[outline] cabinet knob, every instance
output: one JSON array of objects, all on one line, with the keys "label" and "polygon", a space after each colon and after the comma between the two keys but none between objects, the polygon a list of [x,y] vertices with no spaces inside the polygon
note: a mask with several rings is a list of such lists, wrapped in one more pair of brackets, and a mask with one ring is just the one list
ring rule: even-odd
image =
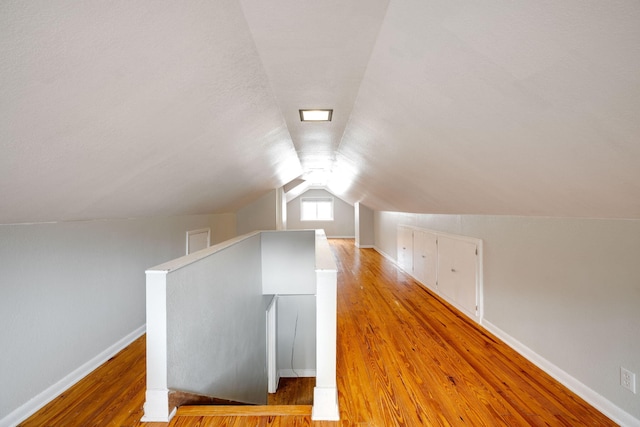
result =
[{"label": "cabinet knob", "polygon": [[455,272],[454,273],[457,271],[453,268],[452,267],[451,272]]}]

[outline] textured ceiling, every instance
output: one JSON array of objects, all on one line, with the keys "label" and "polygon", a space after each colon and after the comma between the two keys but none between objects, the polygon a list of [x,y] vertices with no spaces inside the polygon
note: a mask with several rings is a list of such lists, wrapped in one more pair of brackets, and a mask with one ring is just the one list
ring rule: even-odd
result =
[{"label": "textured ceiling", "polygon": [[[425,212],[628,218],[640,218],[640,1],[612,1],[366,1],[254,0],[190,1],[7,1],[0,2],[0,223],[9,223],[233,211],[261,194],[311,172],[325,171],[330,191],[349,201],[359,201],[375,209]],[[298,108],[334,108],[332,123],[300,123]]]},{"label": "textured ceiling", "polygon": [[400,1],[391,3],[371,57],[338,154],[355,163],[355,184],[347,191],[350,198],[364,197],[365,204],[388,209],[425,212],[640,218],[640,10],[640,2],[561,1],[475,2],[439,1]]}]

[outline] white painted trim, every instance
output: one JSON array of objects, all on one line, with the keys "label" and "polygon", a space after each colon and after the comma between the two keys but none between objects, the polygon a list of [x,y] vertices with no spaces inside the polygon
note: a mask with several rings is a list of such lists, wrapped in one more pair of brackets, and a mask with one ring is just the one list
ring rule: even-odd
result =
[{"label": "white painted trim", "polygon": [[337,272],[334,270],[316,270],[317,283],[316,306],[316,386],[323,388],[333,388],[337,387],[336,369],[337,354],[336,350],[337,334]]},{"label": "white painted trim", "polygon": [[315,421],[318,420],[339,421],[340,417],[339,415],[338,398],[337,388],[333,387],[314,387],[314,399],[311,418]]},{"label": "white painted trim", "polygon": [[333,236],[326,236],[326,238],[331,239],[333,238],[338,239],[355,239],[355,237],[354,235],[348,236],[337,236],[331,235]]},{"label": "white painted trim", "polygon": [[171,412],[169,412],[168,402],[169,394],[168,388],[163,390],[147,390],[145,393],[145,401],[143,405],[143,415],[140,421],[143,422],[169,422],[175,415],[177,411],[177,407],[172,408]]},{"label": "white painted trim", "polygon": [[374,245],[364,245],[356,244],[355,246],[360,249],[365,249],[374,248]]},{"label": "white painted trim", "polygon": [[337,363],[337,353],[336,349],[337,337],[337,269],[332,253],[323,235],[316,234],[316,281],[317,285],[316,302],[316,384],[314,390],[314,399],[312,411],[312,420],[339,420],[336,371]]},{"label": "white painted trim", "polygon": [[147,329],[146,352],[146,389],[144,411],[141,421],[148,422],[168,422],[175,412],[175,408],[169,408],[167,376],[167,295],[166,291],[167,271],[160,271],[146,270],[146,311]]},{"label": "white painted trim", "polygon": [[279,378],[291,378],[316,377],[316,369],[292,369],[286,368],[288,369],[279,369],[278,374]]},{"label": "white painted trim", "polygon": [[396,260],[388,254],[386,253],[378,247],[374,245],[373,248],[373,249],[385,258],[391,262],[399,268],[400,268]]},{"label": "white painted trim", "polygon": [[[384,256],[392,260],[398,269],[411,277],[417,282],[437,295],[452,305],[462,313],[477,323],[481,325],[484,314],[484,296],[483,243],[482,239],[469,236],[460,235],[443,232],[436,230],[409,225],[400,224],[396,227],[399,231],[402,228],[410,230],[413,232],[418,231],[430,233],[434,235],[438,238],[442,237],[469,243],[476,245],[477,254],[476,267],[476,310],[475,315],[446,295],[440,292],[437,285],[435,289],[430,287],[414,275],[412,271],[408,271],[402,268],[398,261],[391,258],[376,247],[375,249]],[[439,276],[439,270],[440,266],[438,265],[437,275]],[[438,248],[438,260],[440,257]]]},{"label": "white painted trim", "polygon": [[[326,196],[309,196],[305,197],[302,195],[299,200],[300,208],[299,207],[300,215],[300,222],[334,222],[334,198]],[[325,201],[330,201],[331,205],[331,218],[329,219],[326,218],[322,219],[312,218],[314,219],[307,219],[303,218],[303,211],[304,213],[303,204],[306,202],[323,202],[321,201],[327,202]]]},{"label": "white painted trim", "polygon": [[278,386],[280,375],[277,369],[277,303],[278,297],[276,294],[273,298],[266,311],[267,343],[267,371],[268,393],[276,393]]},{"label": "white painted trim", "polygon": [[324,271],[337,273],[337,268],[333,253],[328,243],[324,230],[318,228],[315,232],[315,260],[316,280],[318,280],[317,272]]},{"label": "white painted trim", "polygon": [[[147,379],[146,398],[143,421],[160,421],[167,422],[174,414],[173,408],[169,408],[167,380],[167,315],[166,311],[167,299],[167,274],[243,240],[258,235],[262,232],[254,232],[160,265],[146,271],[147,331]],[[334,257],[323,230],[315,230],[316,323],[316,370],[281,370],[280,376],[298,377],[303,376],[315,376],[319,398],[318,402],[323,406],[313,412],[320,419],[332,420],[339,416],[337,409],[336,346],[337,326],[337,269]]]},{"label": "white painted trim", "polygon": [[495,335],[520,354],[575,393],[591,405],[618,424],[628,427],[640,427],[640,419],[636,418],[572,376],[531,349],[490,322],[484,319],[482,325],[490,332]]},{"label": "white painted trim", "polygon": [[0,420],[0,427],[12,427],[23,421],[60,395],[103,364],[145,333],[146,327],[144,324],[121,339],[64,377],[60,380],[37,395],[16,409]]},{"label": "white painted trim", "polygon": [[206,246],[209,247],[211,244],[211,229],[209,228],[201,228],[203,229],[191,230],[186,232],[186,250],[185,254],[188,255],[190,254],[189,247],[189,243],[190,236],[200,234],[207,233],[207,242]]},{"label": "white painted trim", "polygon": [[476,312],[476,321],[481,324],[484,317],[484,252],[483,239],[477,239],[477,248],[478,254],[477,267],[478,291],[477,300],[478,308]]}]

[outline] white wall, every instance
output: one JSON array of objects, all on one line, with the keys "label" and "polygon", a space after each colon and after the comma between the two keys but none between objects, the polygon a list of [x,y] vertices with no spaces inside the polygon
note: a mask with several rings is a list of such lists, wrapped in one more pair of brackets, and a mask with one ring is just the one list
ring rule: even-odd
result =
[{"label": "white wall", "polygon": [[374,211],[368,207],[358,202],[354,204],[355,222],[355,243],[356,247],[361,248],[373,247],[375,243],[374,222]]},{"label": "white wall", "polygon": [[456,215],[439,215],[375,212],[376,247],[392,259],[396,258],[396,229],[399,223],[481,238],[484,245],[484,294],[485,320],[558,368],[604,398],[601,408],[605,414],[609,403],[615,405],[607,415],[625,416],[620,409],[640,420],[640,394],[633,394],[620,386],[620,366],[640,374],[640,220],[605,220]]},{"label": "white wall", "polygon": [[276,230],[278,226],[278,204],[279,200],[278,193],[279,190],[275,189],[268,192],[259,198],[240,209],[236,212],[237,222],[237,226],[236,230],[238,236],[254,231],[269,230]]},{"label": "white wall", "polygon": [[209,256],[167,274],[167,382],[169,389],[186,391],[228,400],[257,404],[266,404],[267,392],[266,353],[266,309],[272,297],[262,295],[261,270],[261,235],[254,235]]},{"label": "white wall", "polygon": [[[328,387],[335,389],[335,312],[336,268],[326,239],[321,231],[307,231],[255,232],[246,234],[201,251],[174,259],[148,269],[146,273],[148,345],[145,417],[147,421],[166,421],[174,408],[168,407],[167,388],[248,403],[265,404],[267,395],[266,310],[277,294],[277,368],[281,376],[312,376],[317,372],[332,383]],[[325,337],[321,351],[316,355],[316,340]],[[323,322],[316,322],[316,312],[324,313]],[[316,311],[316,292],[322,302]],[[323,361],[321,369],[316,369],[316,359]],[[314,412],[323,407],[314,404]]]},{"label": "white wall", "polygon": [[262,257],[262,288],[264,294],[278,294],[277,311],[277,368],[279,375],[285,377],[314,376],[316,371],[316,271],[316,233],[312,230],[305,231],[290,231],[286,233],[269,232],[261,233]]},{"label": "white wall", "polygon": [[145,269],[184,254],[186,231],[208,227],[212,228],[212,242],[219,242],[233,236],[235,232],[235,216],[225,214],[133,219],[18,225],[0,225],[0,364],[0,426],[11,417],[29,413],[49,392],[56,393],[86,364],[131,335],[142,333],[145,321]]},{"label": "white wall", "polygon": [[267,232],[261,233],[262,256],[262,289],[264,294],[296,295],[303,294],[315,294],[316,290],[315,265],[315,230],[305,230],[303,231],[291,231],[287,233],[273,232]]},{"label": "white wall", "polygon": [[211,245],[213,245],[230,239],[236,236],[237,221],[235,213],[227,213],[223,214],[216,214],[212,216],[212,220],[208,222],[211,230]]},{"label": "white wall", "polygon": [[281,188],[276,189],[276,204],[277,208],[276,215],[276,230],[287,230],[287,201],[285,192],[284,187],[279,187]]},{"label": "white wall", "polygon": [[[347,237],[352,238],[355,236],[354,213],[354,207],[331,193],[323,189],[311,189],[287,203],[287,229],[291,230],[308,229],[324,229],[327,237]],[[300,199],[303,197],[332,197],[334,200],[334,221],[300,221]]]},{"label": "white wall", "polygon": [[316,372],[316,295],[283,295],[278,297],[278,309],[277,368],[281,377],[294,377],[315,376]]}]

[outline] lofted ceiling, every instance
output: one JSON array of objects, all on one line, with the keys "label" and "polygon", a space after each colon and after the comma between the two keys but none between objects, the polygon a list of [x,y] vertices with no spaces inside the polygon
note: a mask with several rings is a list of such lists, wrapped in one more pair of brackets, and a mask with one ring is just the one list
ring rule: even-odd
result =
[{"label": "lofted ceiling", "polygon": [[[375,0],[307,0],[109,1],[4,1],[0,2],[0,223],[12,223],[130,217],[233,211],[264,193],[300,177],[310,183],[320,178],[331,192],[350,202],[360,202],[375,209],[433,213],[525,215],[640,219],[640,3],[636,0],[489,1]],[[328,123],[301,123],[297,110],[302,108],[334,108],[333,120]]]}]

